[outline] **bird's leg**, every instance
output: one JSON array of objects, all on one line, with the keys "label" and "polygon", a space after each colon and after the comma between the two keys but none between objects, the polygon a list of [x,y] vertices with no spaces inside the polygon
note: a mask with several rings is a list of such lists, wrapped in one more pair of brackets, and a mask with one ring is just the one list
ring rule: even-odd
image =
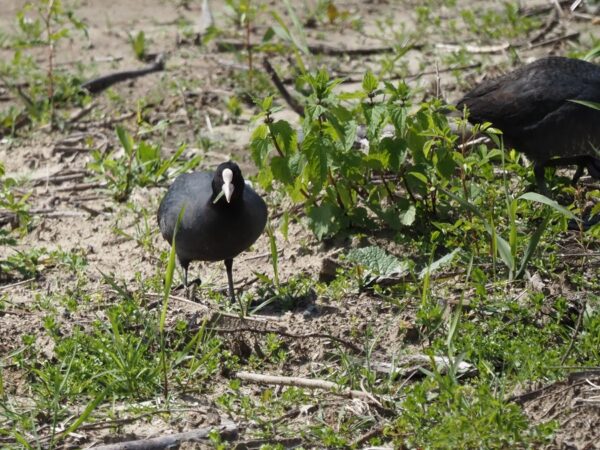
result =
[{"label": "bird's leg", "polygon": [[583,174],[584,170],[584,164],[582,163],[580,164],[578,164],[577,167],[576,171],[572,179],[572,184],[575,185]]},{"label": "bird's leg", "polygon": [[549,192],[547,189],[545,182],[545,164],[535,162],[533,168],[538,190],[542,195],[549,196]]},{"label": "bird's leg", "polygon": [[588,174],[592,177],[596,179],[600,179],[600,159],[593,157],[589,157],[586,165],[588,170]]},{"label": "bird's leg", "polygon": [[233,280],[232,275],[232,269],[233,259],[229,258],[231,259],[227,259],[223,262],[225,263],[228,280],[228,285],[229,295],[232,303],[235,302],[235,296]]}]

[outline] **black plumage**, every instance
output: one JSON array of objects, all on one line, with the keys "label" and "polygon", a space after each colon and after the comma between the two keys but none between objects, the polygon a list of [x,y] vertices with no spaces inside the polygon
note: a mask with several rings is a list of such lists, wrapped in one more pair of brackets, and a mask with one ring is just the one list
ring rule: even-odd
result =
[{"label": "black plumage", "polygon": [[600,178],[600,159],[598,159],[600,147],[600,111],[571,101],[578,100],[600,102],[600,66],[581,60],[562,57],[546,57],[521,67],[501,77],[483,82],[468,93],[456,104],[459,109],[468,108],[470,123],[490,122],[503,132],[505,144],[525,153],[534,165],[534,172],[539,189],[545,193],[544,167],[574,164],[578,166],[573,182],[581,176],[585,166],[592,177]]},{"label": "black plumage", "polygon": [[198,172],[180,175],[169,188],[159,207],[158,214],[159,228],[164,239],[171,243],[180,211],[185,207],[185,211],[177,232],[175,246],[177,257],[184,271],[184,283],[187,287],[187,273],[190,262],[195,260],[212,261],[224,260],[227,272],[230,298],[235,300],[232,275],[232,259],[252,245],[258,238],[264,229],[267,219],[267,208],[265,202],[251,187],[247,185],[237,164],[230,161],[219,165],[214,173]]}]

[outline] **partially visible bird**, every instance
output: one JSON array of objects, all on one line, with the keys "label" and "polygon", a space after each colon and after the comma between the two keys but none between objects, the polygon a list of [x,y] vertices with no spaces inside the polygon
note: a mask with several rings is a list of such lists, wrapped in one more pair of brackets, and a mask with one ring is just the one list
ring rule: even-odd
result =
[{"label": "partially visible bird", "polygon": [[600,178],[600,111],[571,101],[578,100],[600,103],[600,66],[581,60],[562,57],[546,57],[521,67],[501,77],[483,82],[465,95],[456,105],[461,110],[466,106],[470,112],[468,118],[471,123],[490,122],[503,132],[505,144],[525,153],[533,163],[535,176],[539,191],[546,193],[544,170],[546,166],[575,165],[579,166],[572,182],[577,182],[585,167],[593,178]]},{"label": "partially visible bird", "polygon": [[191,261],[201,260],[206,261],[224,260],[227,273],[230,300],[235,301],[235,297],[232,273],[233,258],[251,246],[258,238],[264,229],[267,219],[267,207],[262,198],[245,182],[240,169],[234,162],[229,161],[219,165],[214,173],[198,172],[180,175],[169,188],[158,209],[158,223],[162,235],[171,245],[180,211],[185,208],[175,239],[175,249],[178,260],[184,271],[184,284],[187,288],[188,267]]}]

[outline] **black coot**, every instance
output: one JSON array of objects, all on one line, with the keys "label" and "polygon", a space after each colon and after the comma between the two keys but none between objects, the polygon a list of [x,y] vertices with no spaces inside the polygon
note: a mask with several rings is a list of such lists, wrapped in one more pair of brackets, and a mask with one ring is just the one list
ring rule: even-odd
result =
[{"label": "black coot", "polygon": [[251,187],[247,185],[237,164],[230,161],[219,165],[214,173],[198,172],[180,175],[170,187],[160,205],[158,212],[158,221],[162,236],[171,244],[180,210],[185,206],[185,211],[178,230],[175,243],[177,258],[184,271],[184,283],[187,287],[187,273],[190,262],[195,260],[212,261],[224,260],[227,272],[230,298],[234,301],[235,297],[232,276],[232,266],[233,258],[252,245],[263,231],[267,220],[267,208],[265,202]]},{"label": "black coot", "polygon": [[576,100],[600,102],[600,66],[580,60],[561,57],[546,57],[524,66],[496,79],[485,81],[468,93],[458,102],[457,107],[461,110],[465,105],[469,110],[469,121],[473,123],[490,122],[503,132],[505,143],[524,153],[532,160],[538,189],[545,193],[544,167],[576,164],[578,168],[573,181],[577,181],[586,166],[591,177],[600,178],[600,162],[596,149],[600,150],[600,111],[569,101]]}]

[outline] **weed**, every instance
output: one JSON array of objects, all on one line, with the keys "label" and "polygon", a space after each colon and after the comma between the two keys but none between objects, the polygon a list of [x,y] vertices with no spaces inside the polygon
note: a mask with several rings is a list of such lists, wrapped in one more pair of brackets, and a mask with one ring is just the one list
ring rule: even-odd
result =
[{"label": "weed", "polygon": [[180,161],[181,156],[185,150],[185,145],[181,145],[170,159],[163,159],[161,155],[161,148],[158,144],[154,144],[142,139],[136,142],[122,127],[117,127],[116,132],[124,152],[120,157],[113,153],[105,154],[97,150],[92,152],[93,161],[88,164],[88,168],[107,181],[109,189],[113,191],[114,198],[121,202],[127,200],[134,186],[146,186],[157,185],[186,171],[196,166],[200,160],[199,156],[194,157],[187,161]]},{"label": "weed", "polygon": [[[3,131],[12,133],[27,119],[40,122],[47,121],[53,128],[57,119],[55,110],[58,105],[73,102],[81,104],[86,101],[86,95],[80,95],[79,79],[69,74],[57,72],[54,60],[57,46],[75,30],[87,34],[86,25],[77,18],[71,10],[64,8],[61,0],[36,0],[26,3],[17,15],[19,34],[13,38],[13,46],[17,49],[11,62],[0,64],[0,80],[13,91],[22,104],[21,108],[9,109],[8,113],[0,115],[0,121],[3,125]],[[45,70],[41,69],[32,56],[23,52],[39,45],[47,48],[47,65]],[[20,80],[16,84],[8,80]]]},{"label": "weed", "polygon": [[129,34],[129,40],[135,55],[138,60],[144,61],[147,51],[147,45],[144,31],[139,31],[136,35]]}]

